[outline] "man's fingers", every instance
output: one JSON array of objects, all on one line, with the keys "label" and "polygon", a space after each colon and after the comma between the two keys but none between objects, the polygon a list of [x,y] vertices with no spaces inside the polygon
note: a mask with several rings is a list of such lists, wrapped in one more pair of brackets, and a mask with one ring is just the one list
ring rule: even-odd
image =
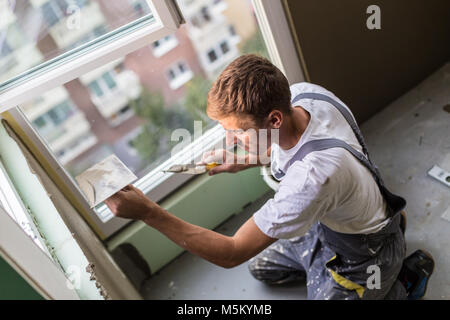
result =
[{"label": "man's fingers", "polygon": [[132,185],[128,185],[126,186],[119,191],[129,191],[133,189],[133,186]]},{"label": "man's fingers", "polygon": [[130,186],[126,186],[105,200],[104,203],[111,209],[116,203],[120,202],[120,200],[123,196],[123,192],[129,191],[131,189],[127,188]]},{"label": "man's fingers", "polygon": [[222,163],[225,161],[226,157],[227,151],[223,149],[217,149],[219,150],[214,150],[206,152],[202,155],[202,162],[205,163],[210,163],[215,162]]},{"label": "man's fingers", "polygon": [[209,154],[203,154],[202,159],[202,163],[208,163],[215,162],[217,158],[215,154],[211,152],[207,153]]},{"label": "man's fingers", "polygon": [[217,166],[213,168],[208,171],[209,175],[213,175],[224,172],[227,172],[227,167],[224,165],[221,165]]}]

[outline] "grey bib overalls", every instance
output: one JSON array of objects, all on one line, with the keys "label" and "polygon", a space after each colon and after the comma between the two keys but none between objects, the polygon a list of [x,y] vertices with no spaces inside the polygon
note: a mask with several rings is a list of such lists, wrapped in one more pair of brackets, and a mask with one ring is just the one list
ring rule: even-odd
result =
[{"label": "grey bib overalls", "polygon": [[[401,267],[406,251],[404,236],[400,226],[401,212],[406,205],[406,201],[402,198],[389,192],[383,182],[377,168],[371,161],[361,133],[353,117],[346,107],[326,95],[314,93],[303,93],[292,99],[292,104],[302,99],[309,99],[326,101],[339,110],[351,127],[362,148],[364,154],[360,153],[345,142],[334,138],[309,141],[303,145],[292,158],[289,163],[300,161],[309,153],[335,147],[344,148],[359,160],[372,174],[387,204],[387,214],[388,224],[381,230],[372,234],[344,234],[332,230],[320,222],[313,226],[305,236],[287,240],[279,240],[251,260],[249,266],[250,271],[255,278],[270,283],[283,283],[299,278],[306,278],[308,291],[308,299],[406,299],[406,292],[400,283],[396,279]],[[274,174],[277,179],[282,179],[284,172],[279,171]]]}]

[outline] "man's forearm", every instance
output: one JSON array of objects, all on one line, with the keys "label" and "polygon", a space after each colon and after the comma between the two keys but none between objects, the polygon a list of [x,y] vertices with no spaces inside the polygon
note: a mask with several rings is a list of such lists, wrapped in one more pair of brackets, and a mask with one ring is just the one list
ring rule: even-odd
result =
[{"label": "man's forearm", "polygon": [[245,261],[236,253],[234,239],[231,237],[225,236],[216,232],[188,223],[171,214],[162,208],[158,208],[153,212],[147,218],[143,220],[148,225],[158,230],[180,246],[194,254],[199,256],[217,265],[227,268],[233,267]]}]

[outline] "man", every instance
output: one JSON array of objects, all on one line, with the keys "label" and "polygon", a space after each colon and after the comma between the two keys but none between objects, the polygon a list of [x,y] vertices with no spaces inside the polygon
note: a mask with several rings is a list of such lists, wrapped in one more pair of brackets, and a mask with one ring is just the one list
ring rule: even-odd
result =
[{"label": "man", "polygon": [[[308,299],[402,299],[408,295],[422,297],[426,288],[421,283],[426,283],[433,268],[433,260],[421,251],[416,252],[402,273],[402,283],[397,280],[405,255],[404,222],[400,213],[406,204],[403,199],[390,193],[383,185],[377,169],[370,161],[364,142],[350,110],[332,93],[319,86],[308,83],[289,84],[283,73],[266,59],[253,55],[244,55],[232,62],[220,75],[209,91],[207,113],[227,130],[226,140],[228,145],[242,144],[249,151],[255,143],[250,131],[267,129],[267,141],[256,141],[257,146],[268,146],[267,150],[258,150],[257,154],[249,154],[244,164],[223,150],[209,153],[204,156],[206,162],[232,159],[210,170],[210,174],[239,171],[257,165],[270,151],[272,175],[280,181],[278,192],[231,237],[188,223],[172,215],[147,198],[141,191],[129,185],[105,202],[116,216],[144,221],[190,252],[224,268],[232,268],[250,259],[249,270],[255,278],[268,283],[282,283],[299,279],[307,280]],[[274,129],[278,134],[278,143],[272,143]]]}]

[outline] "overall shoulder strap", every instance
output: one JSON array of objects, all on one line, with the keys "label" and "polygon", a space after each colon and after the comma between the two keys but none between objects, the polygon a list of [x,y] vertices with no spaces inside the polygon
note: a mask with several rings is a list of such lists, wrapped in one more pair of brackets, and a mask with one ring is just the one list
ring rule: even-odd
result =
[{"label": "overall shoulder strap", "polygon": [[[314,93],[302,93],[294,98],[291,103],[294,103],[301,99],[308,99],[320,100],[328,102],[337,108],[348,122],[362,147],[363,151],[366,156],[356,150],[345,142],[341,140],[333,138],[313,140],[303,144],[294,156],[289,160],[289,165],[296,161],[300,161],[307,155],[312,152],[338,147],[344,148],[352,154],[356,158],[370,171],[387,203],[391,210],[391,214],[399,212],[406,206],[406,202],[403,198],[393,194],[385,187],[377,167],[370,161],[367,148],[361,133],[352,115],[343,105],[326,95]],[[277,173],[280,178],[285,173],[281,171]]]},{"label": "overall shoulder strap", "polygon": [[293,104],[298,101],[302,99],[310,99],[324,101],[329,103],[335,107],[339,111],[350,126],[354,134],[362,148],[363,152],[366,156],[373,169],[381,181],[381,177],[377,165],[373,164],[370,158],[367,147],[361,132],[357,124],[355,119],[351,113],[346,107],[336,100],[324,94],[316,93],[306,92],[295,96],[291,103]]},{"label": "overall shoulder strap", "polygon": [[289,166],[293,164],[296,161],[300,161],[307,155],[312,152],[317,151],[338,147],[345,149],[348,151],[364,165],[372,174],[378,185],[383,185],[383,182],[377,171],[369,160],[362,154],[342,140],[337,139],[333,138],[329,138],[325,139],[320,139],[309,141],[303,145],[301,147],[293,157],[289,160]]},{"label": "overall shoulder strap", "polygon": [[352,129],[355,135],[363,150],[364,154],[368,156],[368,151],[365,142],[358,126],[353,116],[347,108],[337,101],[326,95],[318,93],[301,93],[294,98],[291,103],[293,104],[298,101],[302,99],[309,99],[325,101],[331,104],[341,113]]}]

